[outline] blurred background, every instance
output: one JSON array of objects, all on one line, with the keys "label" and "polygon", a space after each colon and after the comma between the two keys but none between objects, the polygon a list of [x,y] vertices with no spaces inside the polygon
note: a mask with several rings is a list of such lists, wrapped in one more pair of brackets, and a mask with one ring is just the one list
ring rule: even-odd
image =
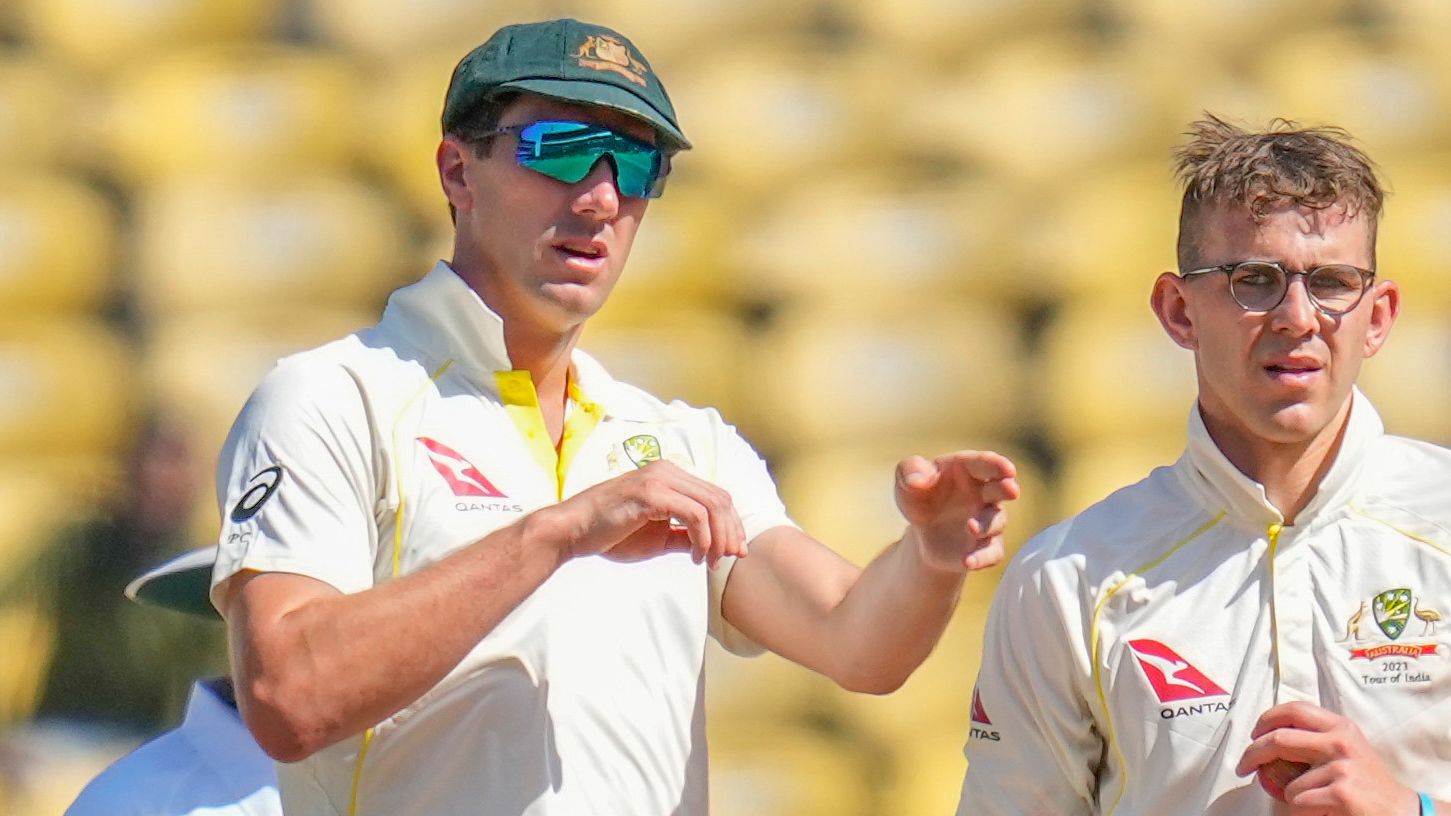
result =
[{"label": "blurred background", "polygon": [[[432,164],[443,92],[456,59],[503,23],[570,14],[616,27],[635,41],[665,79],[696,150],[679,159],[666,196],[653,204],[619,290],[583,340],[617,375],[665,396],[719,407],[770,460],[791,513],[808,530],[863,564],[902,531],[889,488],[896,459],[968,446],[998,448],[1018,461],[1026,496],[1013,510],[1011,544],[1178,456],[1193,392],[1192,359],[1163,337],[1146,304],[1152,278],[1173,266],[1177,199],[1168,152],[1203,109],[1257,127],[1276,116],[1346,126],[1379,163],[1391,192],[1380,240],[1380,272],[1403,283],[1406,309],[1390,344],[1362,378],[1393,432],[1451,442],[1451,277],[1451,5],[1439,0],[616,0],[3,0],[0,16],[0,813],[59,814],[84,782],[122,751],[178,722],[189,678],[224,667],[221,626],[123,602],[125,580],[163,557],[216,539],[212,470],[226,427],[274,359],[373,323],[388,291],[418,278],[449,251],[451,230]],[[959,616],[935,654],[900,693],[879,699],[848,694],[773,657],[742,661],[712,649],[708,679],[715,814],[873,816],[950,813],[957,797],[983,618],[997,573],[970,578]]]}]

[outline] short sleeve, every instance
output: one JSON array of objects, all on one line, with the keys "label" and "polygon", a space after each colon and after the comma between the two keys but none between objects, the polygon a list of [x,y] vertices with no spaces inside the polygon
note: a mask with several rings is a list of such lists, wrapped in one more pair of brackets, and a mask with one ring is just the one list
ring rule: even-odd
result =
[{"label": "short sleeve", "polygon": [[[749,443],[713,410],[708,410],[715,454],[715,467],[712,481],[729,493],[743,525],[747,542],[752,541],[763,532],[779,526],[798,527],[789,517],[765,462]],[[726,649],[739,655],[752,656],[762,653],[764,649],[726,621],[722,612],[722,598],[736,559],[730,558],[722,561],[718,569],[710,573],[710,633]]]},{"label": "short sleeve", "polygon": [[372,587],[378,534],[374,511],[379,496],[370,426],[358,384],[341,364],[304,358],[285,359],[265,377],[240,413],[224,445],[217,469],[217,494],[223,523],[212,583],[212,602],[221,609],[219,585],[240,571],[295,573],[318,579],[347,594]]},{"label": "short sleeve", "polygon": [[1036,549],[1032,541],[1006,571],[991,604],[980,670],[972,696],[972,721],[965,752],[969,764],[957,813],[961,816],[984,814],[1088,814],[1096,812],[1094,804],[1097,772],[1103,747],[1082,689],[1088,661],[1083,653],[1082,638],[1071,636],[1080,619],[1077,597],[1054,588],[1042,569],[1040,557],[1023,557]]}]

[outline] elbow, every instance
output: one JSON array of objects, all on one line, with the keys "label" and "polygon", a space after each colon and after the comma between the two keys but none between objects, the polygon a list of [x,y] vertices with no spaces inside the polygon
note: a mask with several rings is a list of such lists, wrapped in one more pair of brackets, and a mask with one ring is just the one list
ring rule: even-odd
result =
[{"label": "elbow", "polygon": [[896,692],[903,686],[910,675],[910,671],[902,671],[889,667],[850,667],[837,673],[833,678],[841,688],[850,692],[875,695],[886,695]]},{"label": "elbow", "polygon": [[271,758],[282,763],[294,763],[305,759],[333,742],[327,736],[327,729],[312,712],[298,702],[307,698],[276,686],[254,681],[245,691],[239,689],[238,700],[244,722],[260,748]]}]

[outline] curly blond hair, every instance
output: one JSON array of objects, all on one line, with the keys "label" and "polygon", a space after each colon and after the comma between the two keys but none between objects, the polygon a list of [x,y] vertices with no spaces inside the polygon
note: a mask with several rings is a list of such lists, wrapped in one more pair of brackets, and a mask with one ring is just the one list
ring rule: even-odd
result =
[{"label": "curly blond hair", "polygon": [[1385,194],[1368,155],[1351,144],[1351,136],[1339,127],[1302,128],[1290,120],[1276,119],[1263,132],[1252,132],[1205,112],[1205,118],[1192,122],[1186,134],[1190,140],[1174,151],[1177,174],[1184,186],[1179,228],[1178,257],[1182,270],[1199,265],[1196,255],[1200,232],[1200,211],[1205,205],[1226,204],[1244,206],[1257,222],[1272,208],[1288,204],[1315,209],[1344,205],[1348,213],[1364,215],[1371,231],[1372,248]]}]

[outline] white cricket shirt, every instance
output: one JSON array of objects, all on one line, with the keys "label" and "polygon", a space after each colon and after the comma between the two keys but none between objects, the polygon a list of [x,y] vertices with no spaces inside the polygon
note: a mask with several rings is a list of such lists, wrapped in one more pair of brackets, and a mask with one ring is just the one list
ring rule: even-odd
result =
[{"label": "white cricket shirt", "polygon": [[65,816],[278,816],[282,814],[273,762],[259,747],[242,723],[236,709],[217,695],[204,681],[194,683],[182,724],[122,757],[89,782],[68,810]]},{"label": "white cricket shirt", "polygon": [[[549,440],[527,371],[511,371],[500,319],[442,262],[422,281],[394,292],[378,326],[282,361],[263,381],[236,421],[218,466],[219,499],[224,518],[213,588],[240,570],[291,572],[318,578],[345,593],[358,592],[431,563],[524,515],[654,459],[667,459],[729,490],[749,539],[774,526],[790,524],[761,457],[714,411],[667,403],[615,380],[581,351],[573,356],[569,406],[559,455]],[[627,565],[590,557],[567,563],[484,638],[462,662],[419,700],[374,728],[365,749],[363,733],[278,770],[288,814],[459,815],[704,814],[707,806],[702,667],[707,630],[739,652],[756,648],[723,622],[719,606],[730,563],[712,573],[682,552]]]},{"label": "white cricket shirt", "polygon": [[1249,778],[1233,774],[1259,715],[1276,704],[1302,699],[1339,713],[1358,723],[1399,781],[1443,799],[1451,794],[1451,626],[1440,618],[1451,610],[1451,451],[1387,434],[1368,400],[1356,390],[1341,450],[1309,505],[1289,527],[1259,485],[1243,475],[1219,452],[1195,409],[1183,458],[1031,540],[1007,569],[990,614],[966,754],[970,762],[958,814],[1202,814],[1245,816],[1288,812]]}]

